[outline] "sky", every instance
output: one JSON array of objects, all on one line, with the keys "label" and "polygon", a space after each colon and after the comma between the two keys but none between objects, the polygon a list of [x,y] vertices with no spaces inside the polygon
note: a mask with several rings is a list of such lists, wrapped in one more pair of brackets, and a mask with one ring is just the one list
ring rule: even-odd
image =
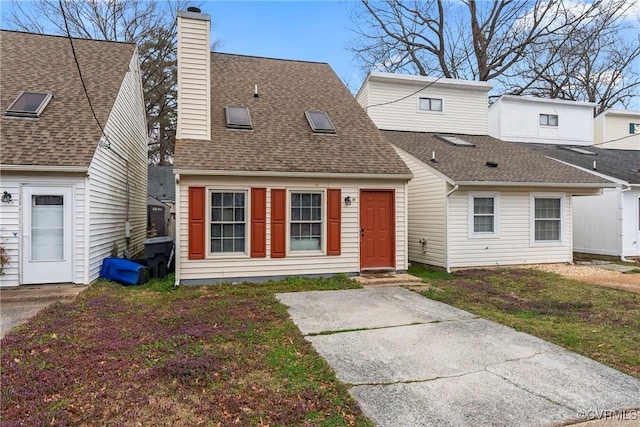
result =
[{"label": "sky", "polygon": [[219,39],[222,44],[217,50],[222,52],[289,59],[328,62],[340,78],[349,86],[352,91],[357,90],[364,77],[352,54],[347,48],[347,44],[354,35],[350,29],[350,16],[355,4],[347,1],[266,1],[259,2],[238,1],[209,1],[202,4],[202,12],[210,14],[212,22],[212,40]]}]

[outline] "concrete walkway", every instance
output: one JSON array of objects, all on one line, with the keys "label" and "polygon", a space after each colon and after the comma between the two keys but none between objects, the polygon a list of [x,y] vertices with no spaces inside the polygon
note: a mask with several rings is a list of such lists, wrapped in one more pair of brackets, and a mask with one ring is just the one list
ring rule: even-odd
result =
[{"label": "concrete walkway", "polygon": [[0,339],[13,328],[25,323],[32,317],[36,315],[39,311],[51,304],[58,301],[71,301],[82,291],[88,288],[88,286],[69,284],[52,284],[50,285],[26,285],[15,287],[0,287]]},{"label": "concrete walkway", "polygon": [[350,391],[368,417],[379,426],[532,426],[561,425],[620,410],[629,418],[640,420],[640,380],[634,378],[545,341],[427,298],[403,288],[389,287],[334,291],[322,291],[278,294],[277,298],[288,307],[292,319],[318,352],[334,369],[338,378],[349,385]]}]

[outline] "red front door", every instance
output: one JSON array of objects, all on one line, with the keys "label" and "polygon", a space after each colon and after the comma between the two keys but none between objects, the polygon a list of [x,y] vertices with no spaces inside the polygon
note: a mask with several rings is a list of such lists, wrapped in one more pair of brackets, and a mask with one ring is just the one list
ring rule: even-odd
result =
[{"label": "red front door", "polygon": [[394,192],[385,190],[361,190],[360,195],[360,262],[361,270],[374,269],[395,269],[395,227]]}]

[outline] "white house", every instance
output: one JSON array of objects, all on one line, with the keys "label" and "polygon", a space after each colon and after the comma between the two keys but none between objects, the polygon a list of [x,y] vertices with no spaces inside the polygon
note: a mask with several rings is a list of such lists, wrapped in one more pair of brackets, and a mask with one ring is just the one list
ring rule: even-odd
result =
[{"label": "white house", "polygon": [[597,115],[594,119],[594,145],[601,148],[631,150],[640,150],[640,111],[609,109]]},{"label": "white house", "polygon": [[[548,158],[519,144],[506,142],[487,135],[487,93],[490,88],[487,84],[448,80],[436,95],[432,94],[438,80],[416,76],[409,77],[375,73],[365,80],[357,98],[411,170],[415,178],[409,182],[408,240],[409,261],[451,269],[463,267],[572,261],[572,204],[574,195],[598,195],[610,182]],[[436,99],[433,110],[425,110],[424,98]],[[394,104],[403,106],[395,111]],[[381,107],[385,114],[377,112]]]},{"label": "white house", "polygon": [[174,166],[176,183],[177,241],[176,282],[186,284],[267,280],[288,276],[320,276],[338,273],[357,274],[364,271],[403,271],[407,269],[406,213],[407,183],[411,176],[410,171],[354,99],[328,64],[256,57],[209,52],[210,17],[195,8],[178,14],[178,122]]},{"label": "white house", "polygon": [[488,113],[489,135],[505,141],[535,143],[549,143],[579,145],[592,145],[594,136],[593,127],[593,108],[597,105],[593,103],[510,95],[503,95],[494,103],[490,107]]},{"label": "white house", "polygon": [[0,31],[0,38],[0,224],[0,242],[10,257],[9,264],[4,266],[0,280],[2,287],[26,284],[61,283],[88,284],[98,277],[102,261],[116,248],[119,255],[127,252],[132,255],[142,250],[146,223],[147,169],[146,122],[137,48],[134,44],[72,39],[88,95],[104,133],[96,122],[87,100],[68,38],[64,37],[6,31]]},{"label": "white house", "polygon": [[573,220],[574,251],[578,252],[616,256],[626,259],[640,256],[640,150],[609,150],[596,147],[581,147],[577,149],[570,147],[559,147],[555,145],[532,145],[532,148],[548,156],[614,182],[615,188],[605,188],[602,196],[592,197],[582,197],[574,199]]}]

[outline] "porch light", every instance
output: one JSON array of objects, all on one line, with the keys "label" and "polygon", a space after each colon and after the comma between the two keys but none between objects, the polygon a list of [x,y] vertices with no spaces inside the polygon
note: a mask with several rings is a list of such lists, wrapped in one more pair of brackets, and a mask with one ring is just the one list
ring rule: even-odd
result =
[{"label": "porch light", "polygon": [[350,206],[352,204],[352,200],[350,196],[346,196],[344,199],[344,201],[346,206]]}]

